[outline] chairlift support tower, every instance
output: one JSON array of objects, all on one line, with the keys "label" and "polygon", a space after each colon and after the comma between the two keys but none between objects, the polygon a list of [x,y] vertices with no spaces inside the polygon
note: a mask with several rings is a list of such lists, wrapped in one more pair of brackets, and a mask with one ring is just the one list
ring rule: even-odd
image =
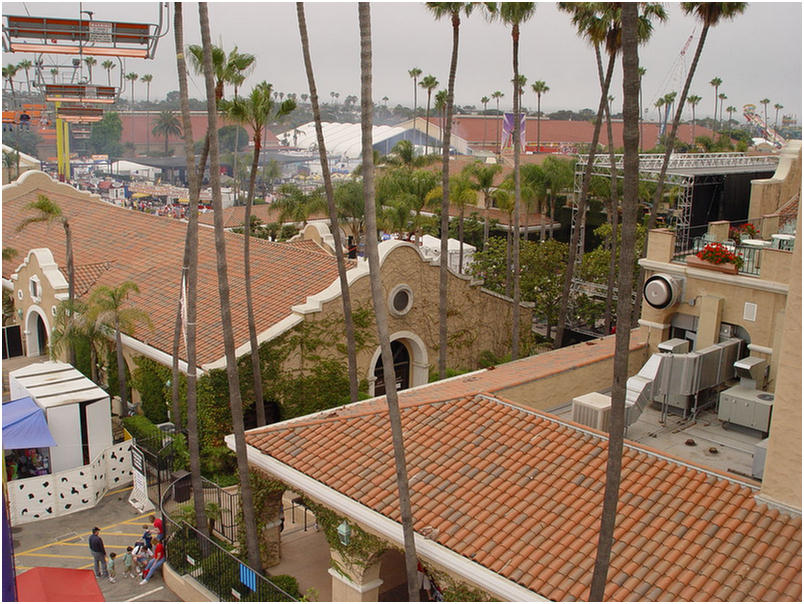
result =
[{"label": "chairlift support tower", "polygon": [[42,54],[73,55],[73,69],[80,67],[83,56],[116,57],[121,65],[119,93],[123,91],[123,58],[153,59],[159,40],[167,34],[163,17],[168,8],[167,2],[160,2],[157,24],[94,20],[92,11],[79,10],[79,18],[56,18],[25,15],[3,15],[2,51],[11,53],[20,52],[38,55],[35,62],[36,72],[35,80],[44,86],[45,99],[55,103],[56,111],[56,131],[59,180],[65,180],[69,170],[69,123],[88,123],[102,119],[103,109],[95,104],[113,102],[116,98],[113,87],[91,86],[82,83],[60,87],[44,84]]}]

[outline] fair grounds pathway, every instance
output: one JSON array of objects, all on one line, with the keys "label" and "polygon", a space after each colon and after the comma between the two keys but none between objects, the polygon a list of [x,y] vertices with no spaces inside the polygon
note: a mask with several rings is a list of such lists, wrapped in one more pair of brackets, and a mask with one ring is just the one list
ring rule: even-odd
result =
[{"label": "fair grounds pathway", "polygon": [[81,569],[93,569],[93,560],[87,544],[93,526],[99,527],[107,554],[113,552],[117,553],[117,582],[113,584],[106,577],[97,579],[106,601],[179,601],[178,597],[164,585],[161,571],[157,571],[147,585],[139,585],[139,579],[126,578],[122,576],[123,570],[122,559],[127,547],[140,538],[144,532],[143,525],[148,524],[150,513],[142,514],[128,503],[131,486],[108,492],[95,508],[56,518],[19,525],[12,528],[15,564],[17,575],[35,566],[44,566]]}]

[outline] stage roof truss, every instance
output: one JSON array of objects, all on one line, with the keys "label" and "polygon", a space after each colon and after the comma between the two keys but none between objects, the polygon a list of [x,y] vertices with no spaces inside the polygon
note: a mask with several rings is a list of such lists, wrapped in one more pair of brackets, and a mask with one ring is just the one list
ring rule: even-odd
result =
[{"label": "stage roof truss", "polygon": [[162,35],[162,4],[160,3],[159,24],[102,21],[79,18],[74,19],[11,15],[4,15],[3,32],[3,50],[7,52],[19,52],[87,55],[152,59],[159,39]]}]

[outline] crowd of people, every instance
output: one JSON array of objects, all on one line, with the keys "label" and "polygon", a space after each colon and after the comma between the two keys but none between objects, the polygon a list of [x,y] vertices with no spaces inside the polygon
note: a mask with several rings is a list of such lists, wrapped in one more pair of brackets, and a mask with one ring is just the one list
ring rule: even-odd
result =
[{"label": "crowd of people", "polygon": [[[147,584],[157,570],[161,567],[165,560],[164,539],[164,530],[162,520],[152,514],[149,519],[151,523],[143,525],[144,533],[133,545],[127,546],[122,558],[122,578],[141,578],[140,585]],[[93,557],[93,565],[96,578],[108,578],[109,582],[116,583],[118,567],[118,556],[116,551],[108,554],[109,559],[107,564],[107,553],[98,527],[94,527],[89,538],[89,548]]]}]

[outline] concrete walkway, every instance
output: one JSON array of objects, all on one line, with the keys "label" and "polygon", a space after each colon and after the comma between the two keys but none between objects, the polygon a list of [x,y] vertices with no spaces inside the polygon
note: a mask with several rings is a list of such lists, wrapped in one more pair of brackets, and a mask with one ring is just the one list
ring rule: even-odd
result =
[{"label": "concrete walkway", "polygon": [[96,579],[106,601],[178,601],[177,596],[165,586],[160,572],[155,573],[147,585],[139,585],[139,579],[122,578],[122,557],[128,545],[132,545],[143,533],[142,525],[148,523],[148,514],[141,514],[127,502],[132,487],[127,487],[110,492],[93,508],[65,516],[20,525],[12,528],[15,567],[17,575],[35,566],[87,569],[93,568],[93,559],[88,547],[88,538],[94,525],[99,527],[107,554],[117,552],[117,583],[111,583],[105,578]]}]

